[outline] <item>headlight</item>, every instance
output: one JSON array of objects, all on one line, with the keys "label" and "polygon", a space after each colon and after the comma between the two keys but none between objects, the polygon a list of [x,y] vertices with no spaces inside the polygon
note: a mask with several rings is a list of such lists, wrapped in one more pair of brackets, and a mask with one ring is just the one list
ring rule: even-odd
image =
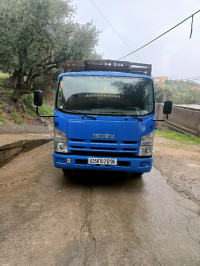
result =
[{"label": "headlight", "polygon": [[67,153],[68,151],[68,144],[67,135],[63,132],[59,130],[56,127],[54,130],[54,148],[55,152],[63,153]]},{"label": "headlight", "polygon": [[140,146],[139,155],[141,157],[152,156],[153,148],[154,136],[154,132],[151,132],[151,133],[141,138]]}]

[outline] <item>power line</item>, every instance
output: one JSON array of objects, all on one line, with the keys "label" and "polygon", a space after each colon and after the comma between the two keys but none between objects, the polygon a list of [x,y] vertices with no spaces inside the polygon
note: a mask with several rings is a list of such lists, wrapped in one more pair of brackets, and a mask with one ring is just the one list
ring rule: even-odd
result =
[{"label": "power line", "polygon": [[[153,42],[169,32],[183,23],[187,20],[192,17],[192,23],[191,27],[193,24],[193,16],[197,14],[199,11],[200,13],[200,10],[197,11],[182,21],[171,28],[165,32],[154,39],[150,41],[144,45],[135,50],[128,54],[118,59],[119,60],[123,59],[132,54],[140,50]],[[192,27],[191,28],[192,30]],[[190,35],[191,37],[191,34]]]},{"label": "power line", "polygon": [[[111,23],[105,16],[95,3],[91,0],[90,1],[94,6],[100,14],[109,25],[115,33],[121,40],[130,52],[131,50],[132,52],[132,50],[128,44],[127,43],[118,32],[113,26]],[[137,59],[139,58],[135,55],[135,56]]]}]

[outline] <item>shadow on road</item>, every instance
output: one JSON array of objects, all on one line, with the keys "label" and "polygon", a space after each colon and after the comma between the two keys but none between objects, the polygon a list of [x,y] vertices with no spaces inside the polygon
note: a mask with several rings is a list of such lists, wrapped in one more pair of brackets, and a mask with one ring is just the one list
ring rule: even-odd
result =
[{"label": "shadow on road", "polygon": [[88,187],[94,186],[111,187],[117,187],[126,186],[131,184],[133,186],[139,187],[143,186],[143,181],[142,176],[132,175],[134,174],[131,175],[125,172],[119,172],[97,171],[87,171],[79,170],[74,172],[73,172],[67,176],[66,177],[63,173],[63,179],[60,181],[62,182],[64,186],[76,186],[78,185]]}]

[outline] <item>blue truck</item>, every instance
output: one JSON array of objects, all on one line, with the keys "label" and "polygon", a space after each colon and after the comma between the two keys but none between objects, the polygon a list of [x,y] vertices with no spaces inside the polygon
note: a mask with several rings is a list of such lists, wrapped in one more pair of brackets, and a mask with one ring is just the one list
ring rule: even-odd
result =
[{"label": "blue truck", "polygon": [[[151,76],[151,64],[145,64],[108,60],[87,60],[85,61],[68,61],[64,63],[64,73],[59,74],[56,92],[54,116],[54,153],[53,155],[55,167],[63,169],[64,173],[68,174],[69,170],[83,169],[90,170],[122,171],[140,174],[151,171],[153,159],[152,157],[154,137],[154,132],[156,125],[155,113],[156,109],[155,100],[154,82]],[[38,114],[38,106],[41,106],[43,101],[42,91],[37,90],[34,94],[34,102]],[[168,116],[171,112],[172,102],[165,102],[163,112]]]}]

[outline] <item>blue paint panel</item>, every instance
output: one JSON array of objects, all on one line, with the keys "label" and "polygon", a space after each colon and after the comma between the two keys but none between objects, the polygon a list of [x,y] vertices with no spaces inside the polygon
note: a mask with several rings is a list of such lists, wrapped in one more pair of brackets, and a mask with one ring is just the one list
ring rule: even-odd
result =
[{"label": "blue paint panel", "polygon": [[141,123],[140,121],[109,121],[103,120],[105,121],[97,120],[68,120],[68,136],[69,138],[82,139],[94,139],[93,134],[99,134],[100,138],[108,134],[113,138],[109,140],[118,140],[129,141],[129,140],[136,141],[140,141]]},{"label": "blue paint panel", "polygon": [[[54,156],[54,163],[55,167],[59,168],[68,169],[74,169],[95,170],[100,170],[113,171],[134,172],[141,172],[141,173],[145,172],[149,172],[152,168],[153,158],[117,158],[118,162],[130,162],[130,166],[117,166],[119,165],[114,166],[98,165],[87,164],[86,162],[87,162],[89,157],[92,158],[92,156],[83,156],[63,155],[54,153],[53,158]],[[64,163],[60,163],[58,162],[58,158],[62,159],[62,157],[65,161]],[[76,161],[81,162],[81,160],[86,163],[80,164],[82,163],[76,163]],[[70,159],[70,163],[67,163],[67,159]],[[106,157],[104,158],[108,158],[110,157]]]},{"label": "blue paint panel", "polygon": [[[154,130],[156,125],[155,121],[151,121],[155,118],[155,113],[142,117],[143,121],[132,117],[96,116],[96,120],[90,117],[68,114],[55,109],[55,113],[58,117],[54,117],[54,125],[60,130],[66,133],[68,137],[69,154],[58,154],[54,153],[54,164],[57,168],[101,170],[114,171],[145,172],[151,171],[153,159],[151,158],[138,158],[139,152],[140,139]],[[89,76],[109,76],[130,77],[147,78],[153,81],[152,77],[141,75],[125,73],[109,72],[91,72],[64,73],[59,76],[76,76],[80,75]],[[101,158],[116,158],[118,161],[118,165],[114,166],[96,165],[87,164],[88,158],[99,158],[100,156],[89,155],[95,153],[101,154]],[[99,134],[101,137],[94,137],[94,134]],[[107,134],[112,137],[108,138],[104,135]],[[78,154],[79,152],[85,153],[85,155]],[[70,159],[70,163],[67,163],[67,159]],[[114,156],[117,152],[118,156]]]},{"label": "blue paint panel", "polygon": [[142,117],[143,121],[141,121],[135,118],[129,117],[100,116],[96,116],[96,121],[92,118],[84,116],[78,115],[72,115],[68,114],[55,110],[55,115],[58,115],[58,117],[54,118],[54,123],[57,128],[62,131],[68,134],[70,138],[81,138],[87,139],[93,134],[114,134],[117,140],[132,140],[139,140],[143,136],[148,134],[154,130],[156,125],[155,121],[151,120],[155,118],[155,114],[150,115]]}]

